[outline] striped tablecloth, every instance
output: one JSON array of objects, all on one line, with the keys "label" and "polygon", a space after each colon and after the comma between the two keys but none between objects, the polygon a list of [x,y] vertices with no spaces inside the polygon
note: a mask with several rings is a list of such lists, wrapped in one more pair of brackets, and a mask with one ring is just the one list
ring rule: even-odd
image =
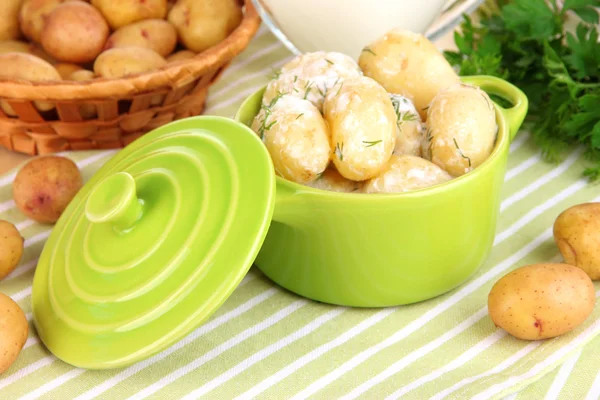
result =
[{"label": "striped tablecloth", "polygon": [[[495,328],[487,314],[486,303],[488,292],[496,280],[512,269],[528,263],[559,261],[560,257],[552,240],[551,227],[556,216],[567,207],[584,201],[600,200],[598,186],[590,185],[581,179],[583,164],[580,150],[575,149],[560,166],[544,163],[525,132],[521,132],[512,145],[495,244],[488,261],[470,281],[452,292],[430,301],[408,306],[375,310],[350,309],[311,302],[282,290],[253,268],[240,286],[210,320],[183,340],[162,353],[128,368],[108,371],[90,371],[74,368],[56,359],[39,342],[32,327],[29,338],[17,361],[0,379],[0,399],[91,399],[142,398],[271,399],[354,399],[444,399],[550,398],[573,399],[597,399],[600,392],[600,365],[597,361],[600,346],[600,306],[578,330],[559,338],[537,342],[520,341]],[[240,102],[257,87],[265,83],[270,72],[290,58],[290,53],[263,29],[247,50],[231,67],[211,92],[207,113],[232,116]],[[15,210],[10,188],[14,173],[0,177],[0,218],[14,222],[26,239],[26,249],[20,266],[0,284],[0,289],[17,301],[31,319],[31,285],[37,260],[50,229],[34,223]],[[87,180],[114,152],[68,154],[81,168]]]}]

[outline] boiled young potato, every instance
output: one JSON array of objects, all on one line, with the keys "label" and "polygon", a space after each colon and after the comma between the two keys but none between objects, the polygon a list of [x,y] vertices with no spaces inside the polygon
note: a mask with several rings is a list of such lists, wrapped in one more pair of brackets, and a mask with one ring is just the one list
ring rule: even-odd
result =
[{"label": "boiled young potato", "polygon": [[94,64],[94,71],[98,76],[106,78],[120,78],[126,76],[145,72],[157,69],[167,64],[165,59],[153,50],[145,48],[135,47],[120,47],[107,50],[99,55]]},{"label": "boiled young potato", "polygon": [[323,108],[325,118],[329,126],[333,153],[332,158],[336,168],[345,178],[357,181],[363,181],[379,175],[386,168],[396,144],[396,115],[388,93],[376,82],[369,77],[360,76],[345,79],[334,86],[327,94]]},{"label": "boiled young potato", "polygon": [[3,279],[13,271],[19,263],[23,254],[24,240],[15,226],[7,221],[0,220],[0,279]]},{"label": "boiled young potato", "polygon": [[390,93],[396,93],[408,98],[412,101],[423,119],[426,119],[426,108],[437,93],[455,83],[459,82],[459,77],[434,44],[422,35],[399,29],[393,29],[363,49],[359,58],[358,62],[365,75],[375,79]]},{"label": "boiled young potato", "polygon": [[397,135],[394,153],[398,155],[403,154],[421,156],[421,144],[424,136],[425,130],[418,112],[410,100],[402,96],[394,94],[389,94],[397,117]]},{"label": "boiled young potato", "polygon": [[145,19],[164,19],[167,15],[167,0],[92,0],[91,4],[99,10],[104,16],[113,30],[120,28]]},{"label": "boiled young potato", "polygon": [[23,0],[2,0],[0,3],[0,40],[11,40],[18,39],[21,35],[18,16]]},{"label": "boiled young potato", "polygon": [[586,203],[571,207],[561,213],[556,219],[553,227],[554,239],[566,263],[579,267],[593,280],[600,280],[600,203]]},{"label": "boiled young potato", "polygon": [[382,174],[365,182],[362,191],[365,193],[395,193],[406,192],[425,188],[446,182],[452,179],[449,174],[431,162],[419,157],[410,155],[392,155],[389,164]]},{"label": "boiled young potato", "polygon": [[241,6],[237,0],[179,0],[173,7],[169,13],[168,19],[177,29],[180,38],[185,47],[191,50],[199,53],[223,41],[240,24],[243,17]]},{"label": "boiled young potato", "polygon": [[[8,53],[0,54],[0,78],[9,79],[19,79],[36,82],[47,81],[59,81],[62,79],[59,73],[52,65],[38,57],[29,54],[12,52],[14,53]],[[41,111],[47,111],[55,107],[50,103],[42,101],[35,101],[34,103],[37,109]],[[4,101],[0,101],[0,105],[6,114],[12,116],[16,116],[15,112],[9,104]]]},{"label": "boiled young potato", "polygon": [[329,135],[326,124],[319,110],[306,100],[287,95],[282,95],[267,105],[263,105],[261,111],[255,118],[251,127],[263,140],[272,158],[276,173],[280,176],[288,180],[304,184],[314,181],[328,166],[330,159],[330,150]]},{"label": "boiled young potato", "polygon": [[344,54],[336,52],[326,52],[320,51],[300,55],[285,64],[272,80],[268,83],[262,102],[268,103],[280,93],[288,94],[311,101],[318,109],[322,111],[323,102],[328,91],[336,84],[346,78],[357,77],[363,74],[354,60]]},{"label": "boiled young potato", "polygon": [[29,331],[28,323],[25,315],[23,311],[15,301],[4,293],[0,293],[0,374],[4,373],[17,359],[27,339]]},{"label": "boiled young potato", "polygon": [[426,124],[427,129],[422,145],[422,155],[436,164],[454,176],[459,176],[469,172],[485,161],[493,150],[498,129],[494,107],[487,93],[477,87],[459,83],[445,89],[436,95],[428,110],[428,116]]},{"label": "boiled young potato", "polygon": [[353,181],[345,178],[336,170],[334,166],[329,166],[322,174],[317,177],[317,179],[307,184],[308,186],[322,190],[336,192],[344,192],[348,193],[353,192],[358,192],[362,187],[362,182]]},{"label": "boiled young potato", "polygon": [[110,31],[109,27],[102,14],[89,4],[79,1],[71,1],[60,5],[53,10],[47,18],[42,31],[41,44],[47,53],[58,60],[70,63],[85,63],[93,61],[100,53],[104,47]]},{"label": "boiled young potato", "polygon": [[595,303],[595,290],[592,281],[581,269],[567,264],[535,264],[521,267],[509,273],[496,282],[488,296],[488,306],[489,314],[494,324],[517,338],[527,340],[536,340],[550,338],[562,335],[574,329],[586,320],[593,310]]},{"label": "boiled young potato", "polygon": [[165,57],[173,52],[177,44],[177,32],[172,24],[164,20],[156,19],[151,19],[142,21],[129,25],[120,28],[111,35],[106,43],[105,49],[117,47],[142,47],[152,49],[162,56]]}]

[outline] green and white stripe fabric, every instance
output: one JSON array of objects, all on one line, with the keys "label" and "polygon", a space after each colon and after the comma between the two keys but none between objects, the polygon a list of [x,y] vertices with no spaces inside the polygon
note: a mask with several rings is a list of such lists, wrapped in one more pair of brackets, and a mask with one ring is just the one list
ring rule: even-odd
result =
[{"label": "green and white stripe fabric", "polygon": [[[5,399],[167,399],[305,399],[498,399],[506,397],[519,399],[597,399],[600,392],[600,368],[596,355],[600,350],[600,307],[576,330],[562,337],[541,342],[520,341],[495,328],[487,313],[487,295],[494,282],[510,270],[525,264],[561,260],[550,234],[553,221],[562,210],[574,204],[600,199],[598,188],[581,179],[583,163],[581,150],[574,150],[561,165],[544,164],[525,133],[521,132],[512,144],[495,244],[489,259],[477,274],[461,287],[436,299],[404,307],[370,310],[343,308],[316,303],[282,290],[253,268],[240,286],[210,320],[183,340],[162,353],[128,368],[106,371],[90,371],[74,368],[56,359],[38,341],[34,329],[17,361],[0,379],[0,398]],[[212,90],[207,113],[232,116],[242,100],[268,79],[272,69],[281,66],[291,54],[263,28],[247,50],[236,61]],[[17,301],[31,319],[31,285],[36,263],[50,229],[24,218],[10,198],[14,171],[0,178],[0,218],[14,222],[26,239],[26,248],[21,265],[0,284],[0,290]],[[87,180],[114,152],[67,153],[77,162]]]}]

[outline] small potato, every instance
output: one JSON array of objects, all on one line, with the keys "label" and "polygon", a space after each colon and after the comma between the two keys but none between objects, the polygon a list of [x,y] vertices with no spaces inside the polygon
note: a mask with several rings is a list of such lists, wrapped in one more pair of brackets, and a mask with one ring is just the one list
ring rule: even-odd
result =
[{"label": "small potato", "polygon": [[242,9],[240,3],[236,0],[222,0],[218,1],[210,0],[179,0],[173,7],[168,15],[168,21],[176,27],[181,41],[187,49],[200,53],[217,44],[224,40],[240,23],[243,17]]},{"label": "small potato", "polygon": [[67,80],[71,77],[74,72],[79,71],[84,69],[80,65],[68,63],[59,63],[54,66],[61,76],[63,80]]},{"label": "small potato", "polygon": [[396,145],[393,153],[399,155],[404,154],[417,156],[421,156],[421,144],[423,140],[425,129],[420,117],[414,106],[410,100],[402,96],[394,94],[389,94],[397,117],[397,132]]},{"label": "small potato", "polygon": [[[94,72],[87,70],[82,69],[74,72],[70,75],[68,79],[74,81],[80,81],[78,82],[88,81],[92,80],[96,78]],[[97,117],[97,107],[93,104],[83,104],[79,106],[81,115],[85,119],[91,119]]]},{"label": "small potato", "polygon": [[19,15],[20,27],[25,37],[35,42],[40,42],[42,37],[42,31],[46,20],[52,11],[61,4],[70,1],[81,1],[79,0],[25,0],[20,10]]},{"label": "small potato", "polygon": [[490,316],[495,325],[503,329],[516,338],[527,340],[536,340],[550,338],[562,335],[574,329],[586,320],[593,310],[595,303],[595,290],[592,281],[581,269],[567,264],[535,264],[521,267],[509,273],[496,282],[488,296],[488,308]]},{"label": "small potato", "polygon": [[83,185],[83,181],[80,171],[74,162],[67,158],[56,156],[45,156],[32,159],[25,164],[18,172],[13,183],[13,198],[18,208],[28,217],[40,223],[55,223],[68,205]]},{"label": "small potato", "polygon": [[93,61],[103,49],[110,32],[108,25],[100,12],[87,3],[79,1],[71,1],[56,7],[48,17],[43,28],[41,42],[42,46],[47,53],[58,60],[70,63],[87,63]]},{"label": "small potato", "polygon": [[114,79],[158,69],[166,65],[166,60],[156,52],[150,49],[135,47],[112,48],[100,54],[94,64],[94,72],[101,77]]},{"label": "small potato", "polygon": [[358,62],[364,74],[376,80],[390,93],[396,93],[408,98],[412,101],[423,119],[426,119],[426,108],[438,92],[460,81],[459,77],[435,45],[421,34],[414,33],[399,29],[393,29],[363,49],[359,58]]},{"label": "small potato", "polygon": [[322,190],[336,192],[344,192],[348,193],[353,192],[358,192],[362,187],[362,182],[358,182],[347,179],[340,175],[338,171],[332,166],[330,166],[315,180],[307,184],[308,186]]},{"label": "small potato", "polygon": [[325,117],[330,129],[333,152],[332,158],[335,166],[342,176],[350,180],[361,181],[373,178],[382,173],[388,164],[396,143],[396,116],[391,100],[385,89],[371,78],[360,76],[353,78],[348,78],[334,86],[327,94],[323,108]]},{"label": "small potato", "polygon": [[182,50],[172,54],[165,59],[169,63],[185,60],[190,59],[198,55],[194,52],[189,50]]},{"label": "small potato", "polygon": [[17,359],[27,339],[29,332],[29,326],[25,315],[23,311],[15,301],[4,293],[0,293],[0,374],[4,373]]},{"label": "small potato", "polygon": [[33,55],[46,61],[52,65],[56,61],[46,54],[43,50],[39,48],[34,44],[21,41],[13,40],[6,40],[4,41],[0,41],[0,54],[15,52],[18,53],[24,53],[28,54]]},{"label": "small potato", "polygon": [[21,35],[18,16],[23,0],[0,0],[0,40],[11,40],[18,39]]},{"label": "small potato", "polygon": [[[57,70],[50,64],[43,60],[30,54],[13,52],[9,53],[0,54],[0,77],[6,79],[21,79],[31,81],[60,81],[61,77]],[[46,111],[51,110],[54,106],[49,103],[41,101],[37,101],[34,103],[40,111]],[[15,112],[9,104],[4,101],[0,101],[0,105],[6,114],[12,116],[16,116]]]},{"label": "small potato", "polygon": [[165,20],[153,19],[142,21],[129,25],[120,28],[111,35],[105,45],[105,49],[120,47],[142,47],[151,49],[165,57],[173,52],[177,44],[177,32],[174,26]]},{"label": "small potato", "polygon": [[392,155],[389,164],[382,174],[365,182],[362,191],[365,193],[399,193],[422,189],[449,181],[453,178],[446,172],[431,162],[416,156],[408,155]]},{"label": "small potato", "polygon": [[285,179],[299,183],[306,184],[315,180],[328,166],[330,158],[330,150],[329,135],[326,124],[319,110],[306,100],[287,95],[283,95],[262,109],[260,113],[256,116],[251,127],[262,139],[271,155],[276,173]]},{"label": "small potato", "polygon": [[484,162],[493,150],[498,129],[494,107],[487,93],[477,87],[460,83],[443,90],[434,98],[428,111],[427,131],[422,144],[422,153],[423,157],[432,161],[455,177],[468,173]]},{"label": "small potato", "polygon": [[124,26],[129,25],[142,20],[149,19],[165,19],[167,15],[167,0],[92,0],[91,4],[99,10],[104,16],[113,30],[116,30]]},{"label": "small potato", "polygon": [[554,239],[566,263],[580,268],[593,280],[600,280],[600,203],[584,203],[569,208],[561,213],[556,219],[553,227]]},{"label": "small potato", "polygon": [[267,104],[280,93],[288,94],[311,101],[321,112],[326,94],[335,84],[346,78],[358,77],[362,75],[360,69],[354,60],[342,53],[318,51],[299,55],[284,65],[267,87],[262,101]]},{"label": "small potato", "polygon": [[7,221],[0,220],[0,279],[3,279],[13,271],[19,263],[23,254],[24,240],[15,226]]}]

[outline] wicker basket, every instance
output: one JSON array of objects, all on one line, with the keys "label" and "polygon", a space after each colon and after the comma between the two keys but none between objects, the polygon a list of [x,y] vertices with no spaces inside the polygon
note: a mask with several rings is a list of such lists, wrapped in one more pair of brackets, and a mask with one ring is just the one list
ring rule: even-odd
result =
[{"label": "wicker basket", "polygon": [[[54,153],[63,151],[122,148],[152,129],[174,120],[201,114],[204,110],[208,90],[234,58],[245,49],[258,30],[261,22],[251,0],[245,0],[245,15],[240,25],[224,41],[191,59],[170,64],[158,70],[121,79],[98,79],[87,82],[35,82],[12,80],[0,80],[0,100],[6,101],[12,108],[17,117],[11,117],[0,111],[0,145],[14,151],[31,155]],[[39,99],[54,104],[54,109],[48,112],[39,112],[34,105]],[[94,119],[86,119],[81,115],[84,107],[93,109]]]}]

